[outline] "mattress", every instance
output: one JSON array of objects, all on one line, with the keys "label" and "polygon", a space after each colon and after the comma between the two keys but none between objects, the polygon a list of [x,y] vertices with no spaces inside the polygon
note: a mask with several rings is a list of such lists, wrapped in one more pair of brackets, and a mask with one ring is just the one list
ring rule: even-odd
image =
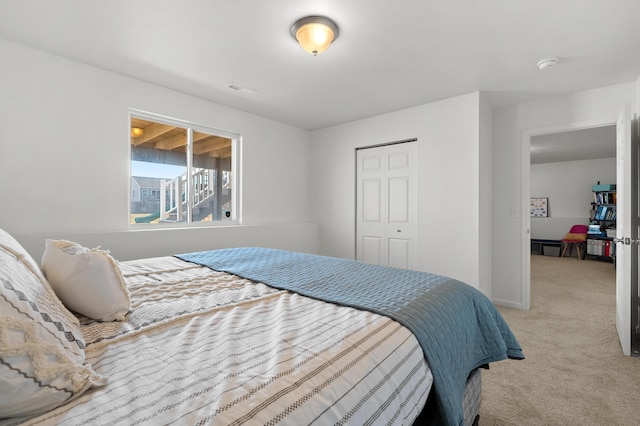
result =
[{"label": "mattress", "polygon": [[463,396],[463,406],[465,426],[470,426],[478,424],[481,401],[481,369],[476,369],[471,372],[466,384]]},{"label": "mattress", "polygon": [[172,256],[119,263],[131,296],[131,311],[124,322],[99,322],[81,317],[81,326],[86,342],[86,358],[96,372],[108,379],[106,386],[92,389],[67,404],[38,417],[0,422],[4,424],[24,423],[28,425],[137,424],[302,425],[350,424],[355,425],[412,425],[425,404],[433,382],[433,377],[417,340],[411,332],[394,320],[378,314],[323,302],[183,261]]}]

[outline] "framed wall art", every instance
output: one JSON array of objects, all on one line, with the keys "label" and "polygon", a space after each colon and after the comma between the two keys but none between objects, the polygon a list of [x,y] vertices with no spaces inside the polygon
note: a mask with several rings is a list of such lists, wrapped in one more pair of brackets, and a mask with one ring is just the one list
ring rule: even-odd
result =
[{"label": "framed wall art", "polygon": [[538,198],[530,198],[530,217],[548,217],[548,198],[542,198],[536,197]]}]

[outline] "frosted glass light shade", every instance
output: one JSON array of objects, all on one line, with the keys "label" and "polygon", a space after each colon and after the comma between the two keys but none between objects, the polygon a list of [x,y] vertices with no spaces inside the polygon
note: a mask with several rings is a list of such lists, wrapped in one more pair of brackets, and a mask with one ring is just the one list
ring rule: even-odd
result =
[{"label": "frosted glass light shade", "polygon": [[334,22],[327,18],[318,16],[313,16],[299,19],[293,26],[291,30],[292,35],[298,42],[304,50],[314,55],[314,56],[326,50],[333,41],[337,38],[339,31],[337,26]]}]

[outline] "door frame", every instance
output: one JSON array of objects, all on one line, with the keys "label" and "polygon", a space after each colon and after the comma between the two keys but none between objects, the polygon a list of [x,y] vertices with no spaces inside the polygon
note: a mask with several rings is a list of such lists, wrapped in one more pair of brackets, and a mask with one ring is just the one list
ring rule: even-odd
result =
[{"label": "door frame", "polygon": [[[354,170],[353,168],[354,176],[353,175],[354,183],[354,195],[355,193],[354,202],[354,244],[353,249],[354,251],[353,258],[357,260],[358,246],[358,193],[359,187],[357,167],[358,167],[358,151],[363,150],[370,149],[415,142],[417,144],[418,140],[417,138],[406,139],[369,145],[355,147],[353,152],[354,154]],[[416,240],[416,258],[417,256],[417,250],[418,244]],[[420,147],[417,145],[416,144],[416,151]],[[418,235],[416,232],[415,239]],[[417,154],[415,159],[417,162]],[[417,181],[413,184],[417,185]],[[417,200],[413,201],[417,203]],[[418,207],[416,204],[416,210]]]},{"label": "door frame", "polygon": [[[631,293],[630,297],[631,317],[630,355],[635,356],[640,356],[640,279],[640,247],[638,246],[640,243],[640,195],[634,207],[631,207],[631,238],[636,237],[636,241],[631,252]],[[640,193],[640,119],[639,115],[631,111],[631,144],[632,158],[635,158],[637,163],[635,168],[633,162],[631,169],[631,193],[637,195]]]},{"label": "door frame", "polygon": [[591,120],[593,121],[574,122],[550,126],[522,130],[521,143],[521,191],[522,197],[520,201],[521,223],[521,269],[522,273],[521,280],[521,307],[525,310],[530,310],[531,306],[531,271],[530,258],[531,254],[530,239],[530,218],[529,214],[530,192],[530,157],[531,137],[574,130],[581,130],[585,129],[616,125],[616,121],[606,120]]}]

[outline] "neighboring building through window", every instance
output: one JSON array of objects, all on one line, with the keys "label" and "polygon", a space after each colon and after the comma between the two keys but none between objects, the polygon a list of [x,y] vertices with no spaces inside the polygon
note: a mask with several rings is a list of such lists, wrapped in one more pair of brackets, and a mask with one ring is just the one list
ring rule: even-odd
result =
[{"label": "neighboring building through window", "polygon": [[238,136],[176,120],[154,116],[149,114],[131,112],[130,117],[131,139],[130,198],[129,220],[131,224],[143,226],[151,224],[186,224],[199,222],[226,223],[236,221],[239,216],[236,207],[237,193],[233,182],[237,172],[237,160],[234,155],[238,141]]}]

